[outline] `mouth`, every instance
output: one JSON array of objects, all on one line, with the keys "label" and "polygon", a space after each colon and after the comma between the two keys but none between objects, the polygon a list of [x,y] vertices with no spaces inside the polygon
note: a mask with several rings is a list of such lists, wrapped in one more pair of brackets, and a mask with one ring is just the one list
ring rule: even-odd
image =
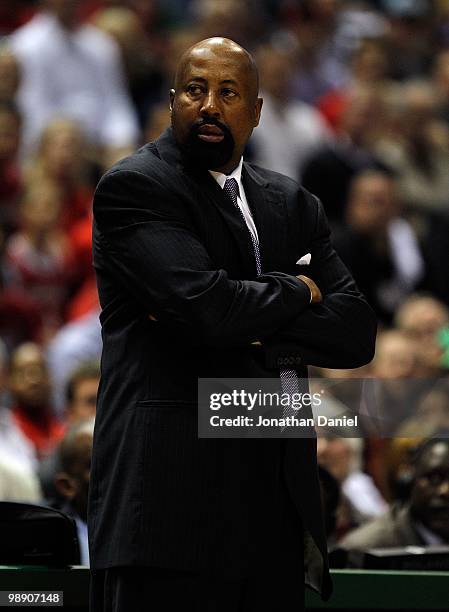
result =
[{"label": "mouth", "polygon": [[198,138],[206,142],[217,143],[221,142],[224,138],[224,134],[222,130],[217,126],[210,124],[205,124],[200,127],[198,131]]}]

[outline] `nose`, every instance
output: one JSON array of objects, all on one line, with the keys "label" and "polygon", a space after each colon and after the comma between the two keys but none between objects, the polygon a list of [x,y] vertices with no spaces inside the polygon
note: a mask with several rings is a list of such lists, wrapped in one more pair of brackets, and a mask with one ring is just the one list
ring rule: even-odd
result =
[{"label": "nose", "polygon": [[219,118],[221,114],[218,97],[212,90],[209,90],[205,96],[201,107],[200,112],[203,117],[212,116],[216,118]]}]

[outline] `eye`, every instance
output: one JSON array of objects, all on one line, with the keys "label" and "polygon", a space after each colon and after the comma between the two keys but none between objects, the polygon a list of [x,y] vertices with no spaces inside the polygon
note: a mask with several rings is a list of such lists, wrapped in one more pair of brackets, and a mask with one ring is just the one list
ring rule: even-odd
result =
[{"label": "eye", "polygon": [[198,84],[193,83],[189,85],[188,84],[187,91],[190,95],[195,96],[201,95],[203,91],[203,87],[202,86]]},{"label": "eye", "polygon": [[237,96],[237,93],[233,90],[229,88],[223,88],[221,92],[224,97],[228,98],[232,98]]}]

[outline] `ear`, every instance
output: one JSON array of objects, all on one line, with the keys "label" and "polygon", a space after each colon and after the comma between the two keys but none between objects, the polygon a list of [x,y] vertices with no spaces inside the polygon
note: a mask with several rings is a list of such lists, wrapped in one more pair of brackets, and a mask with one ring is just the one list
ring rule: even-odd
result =
[{"label": "ear", "polygon": [[255,114],[254,123],[254,127],[257,127],[259,124],[261,113],[263,103],[263,99],[261,98],[257,98],[254,109]]},{"label": "ear", "polygon": [[170,89],[169,95],[170,97],[170,113],[173,109],[174,100],[175,96],[175,91],[174,89]]},{"label": "ear", "polygon": [[75,495],[77,491],[77,486],[73,478],[69,476],[66,472],[60,472],[55,476],[54,483],[56,488],[61,495],[66,499],[71,500]]}]

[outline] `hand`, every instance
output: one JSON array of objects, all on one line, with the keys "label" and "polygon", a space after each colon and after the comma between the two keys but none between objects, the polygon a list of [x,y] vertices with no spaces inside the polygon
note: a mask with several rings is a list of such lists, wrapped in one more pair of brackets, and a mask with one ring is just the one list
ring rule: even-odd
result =
[{"label": "hand", "polygon": [[309,288],[311,292],[311,303],[313,304],[321,302],[323,298],[320,290],[314,281],[310,278],[303,275],[298,275],[297,278],[305,283]]}]

